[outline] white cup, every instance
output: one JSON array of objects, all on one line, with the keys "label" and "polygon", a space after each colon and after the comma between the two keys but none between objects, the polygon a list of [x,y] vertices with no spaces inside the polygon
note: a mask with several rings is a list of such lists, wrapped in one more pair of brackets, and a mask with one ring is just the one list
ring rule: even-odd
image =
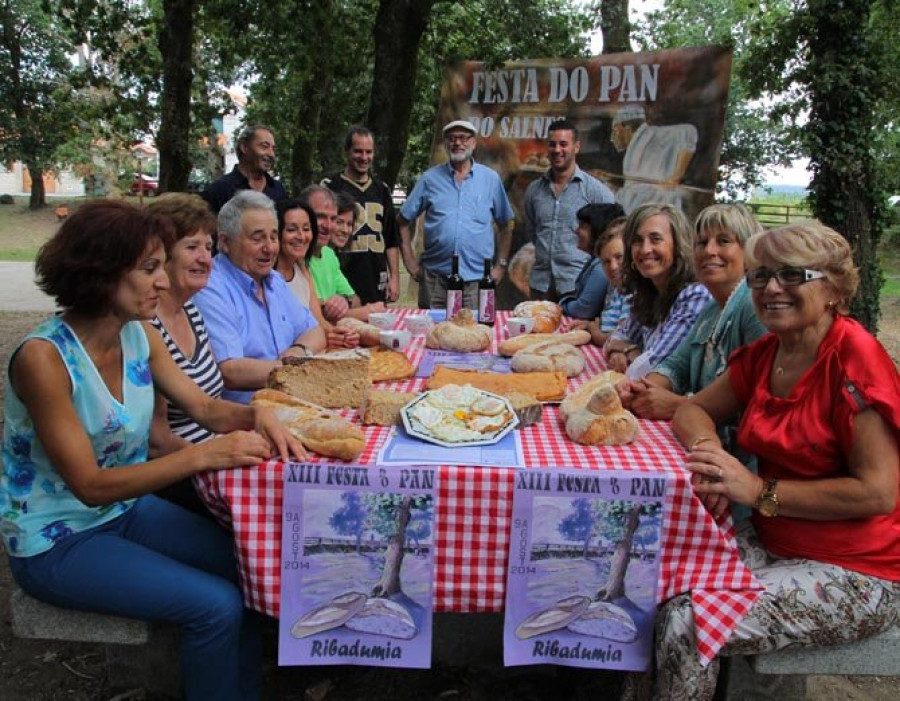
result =
[{"label": "white cup", "polygon": [[413,335],[424,335],[433,325],[431,318],[428,314],[414,314],[405,317],[404,322],[406,329],[410,331]]},{"label": "white cup", "polygon": [[402,351],[408,347],[411,341],[412,334],[406,330],[384,330],[380,332],[380,342],[382,346],[391,350]]},{"label": "white cup", "polygon": [[376,312],[368,315],[368,323],[369,323],[381,329],[392,329],[397,320],[399,315],[393,312]]},{"label": "white cup", "polygon": [[508,333],[511,337],[529,333],[533,330],[535,322],[534,317],[509,317],[506,323]]}]

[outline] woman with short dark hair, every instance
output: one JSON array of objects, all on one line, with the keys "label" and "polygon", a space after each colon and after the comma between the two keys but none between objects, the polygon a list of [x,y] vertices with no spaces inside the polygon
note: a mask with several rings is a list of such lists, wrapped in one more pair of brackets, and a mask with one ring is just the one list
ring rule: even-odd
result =
[{"label": "woman with short dark hair", "polygon": [[[269,411],[210,398],[178,369],[158,333],[144,323],[155,315],[161,293],[168,288],[165,246],[174,234],[169,219],[120,202],[99,200],[82,205],[42,249],[35,264],[40,288],[55,299],[63,311],[35,328],[12,354],[6,377],[3,476],[0,480],[0,526],[14,579],[27,594],[55,605],[147,620],[175,622],[180,628],[181,675],[186,699],[256,699],[260,682],[258,617],[244,611],[230,534],[211,522],[152,495],[154,491],[204,470],[255,465],[277,454],[283,461],[306,453]],[[156,459],[147,459],[155,388],[209,431],[226,434]]]}]

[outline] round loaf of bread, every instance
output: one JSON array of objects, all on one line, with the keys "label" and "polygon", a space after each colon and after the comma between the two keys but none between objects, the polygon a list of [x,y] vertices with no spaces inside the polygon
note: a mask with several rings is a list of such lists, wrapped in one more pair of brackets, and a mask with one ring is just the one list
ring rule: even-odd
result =
[{"label": "round loaf of bread", "polygon": [[429,330],[426,336],[426,348],[445,350],[457,352],[478,352],[486,350],[491,344],[493,332],[490,327],[476,323],[471,310],[462,308],[452,320],[441,322],[437,324]]},{"label": "round loaf of bread", "polygon": [[528,347],[516,353],[513,357],[511,363],[512,370],[516,372],[523,372],[560,371],[565,373],[567,377],[573,377],[584,371],[585,361],[583,354],[571,344],[546,341]]},{"label": "round loaf of bread", "polygon": [[551,333],[557,330],[562,320],[562,312],[559,306],[552,302],[546,301],[527,301],[519,304],[514,308],[513,316],[520,317],[531,317],[535,319],[535,324],[533,330],[536,333]]}]

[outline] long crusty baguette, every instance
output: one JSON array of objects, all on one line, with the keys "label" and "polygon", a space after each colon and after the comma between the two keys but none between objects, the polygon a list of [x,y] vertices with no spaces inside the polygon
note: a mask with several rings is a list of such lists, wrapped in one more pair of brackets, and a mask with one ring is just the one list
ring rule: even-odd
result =
[{"label": "long crusty baguette", "polygon": [[277,417],[306,448],[318,454],[348,460],[358,457],[365,447],[365,436],[361,430],[339,414],[322,409],[277,390],[263,389],[255,393],[250,404],[273,408]]},{"label": "long crusty baguette", "polygon": [[533,344],[551,340],[560,343],[564,343],[576,346],[588,343],[591,339],[590,333],[584,330],[577,330],[564,333],[548,333],[524,334],[520,336],[514,337],[501,342],[498,349],[501,355],[509,357],[514,355],[517,352]]}]

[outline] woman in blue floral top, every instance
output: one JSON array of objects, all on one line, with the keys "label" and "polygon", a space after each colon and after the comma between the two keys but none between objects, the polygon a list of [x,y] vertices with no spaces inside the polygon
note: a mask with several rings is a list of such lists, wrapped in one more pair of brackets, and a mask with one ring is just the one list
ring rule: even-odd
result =
[{"label": "woman in blue floral top", "polygon": [[[154,316],[161,291],[167,288],[165,243],[173,236],[169,221],[121,202],[97,201],[82,205],[40,251],[36,266],[39,287],[55,298],[62,312],[35,328],[12,354],[6,378],[3,472],[0,482],[0,527],[14,579],[28,595],[55,605],[147,620],[175,622],[180,627],[182,678],[185,699],[258,699],[260,682],[258,617],[244,610],[230,534],[210,521],[151,495],[153,491],[203,470],[254,465],[275,455],[305,457],[303,449],[270,412],[210,398],[178,369],[159,335],[143,324]],[[195,420],[221,437],[148,461],[149,434],[154,403],[154,386]]]}]

